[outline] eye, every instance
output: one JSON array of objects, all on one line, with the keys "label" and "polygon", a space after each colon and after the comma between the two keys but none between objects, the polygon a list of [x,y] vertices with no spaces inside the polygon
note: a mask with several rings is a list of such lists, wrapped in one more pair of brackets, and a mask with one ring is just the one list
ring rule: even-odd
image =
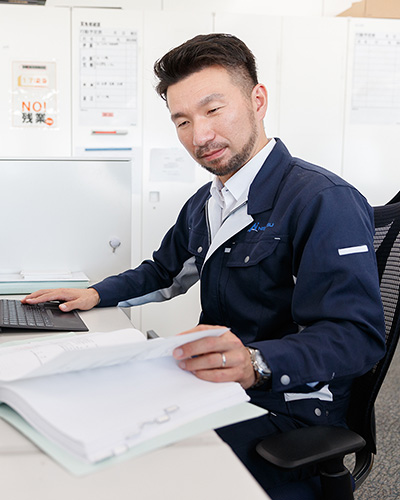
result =
[{"label": "eye", "polygon": [[208,114],[213,114],[219,110],[221,108],[219,107],[215,107],[217,108],[213,108],[208,111]]},{"label": "eye", "polygon": [[180,122],[176,124],[177,129],[178,128],[182,128],[183,127],[189,123],[186,119],[185,121]]}]

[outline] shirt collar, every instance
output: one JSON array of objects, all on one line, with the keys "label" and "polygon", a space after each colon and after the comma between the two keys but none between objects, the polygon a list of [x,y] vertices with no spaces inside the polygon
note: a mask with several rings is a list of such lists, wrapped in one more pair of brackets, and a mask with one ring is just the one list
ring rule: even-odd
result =
[{"label": "shirt collar", "polygon": [[249,189],[251,184],[272,150],[276,143],[275,139],[273,137],[253,158],[241,168],[223,185],[219,178],[215,176],[210,187],[210,192],[213,197],[220,200],[222,199],[221,190],[225,187],[237,201],[240,199],[247,199]]}]

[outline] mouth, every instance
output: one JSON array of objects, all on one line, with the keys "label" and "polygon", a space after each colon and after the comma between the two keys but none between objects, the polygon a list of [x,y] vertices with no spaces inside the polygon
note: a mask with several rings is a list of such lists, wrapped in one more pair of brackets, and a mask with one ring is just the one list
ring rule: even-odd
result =
[{"label": "mouth", "polygon": [[221,148],[206,153],[200,156],[198,156],[198,159],[205,161],[212,161],[220,158],[224,153],[226,148]]}]

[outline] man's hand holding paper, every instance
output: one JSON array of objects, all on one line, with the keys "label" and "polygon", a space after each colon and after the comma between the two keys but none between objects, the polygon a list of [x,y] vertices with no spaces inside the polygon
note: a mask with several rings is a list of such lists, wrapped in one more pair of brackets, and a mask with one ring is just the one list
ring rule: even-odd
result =
[{"label": "man's hand holding paper", "polygon": [[208,325],[199,325],[196,327],[182,334],[187,334],[199,331],[221,329],[226,328],[226,332],[217,337],[211,336],[192,341],[180,346],[174,350],[173,355],[182,369],[193,372],[198,378],[209,381],[216,382],[225,382],[232,381],[240,383],[244,389],[251,387],[255,381],[255,376],[253,367],[251,363],[249,352],[238,337],[225,327]]}]

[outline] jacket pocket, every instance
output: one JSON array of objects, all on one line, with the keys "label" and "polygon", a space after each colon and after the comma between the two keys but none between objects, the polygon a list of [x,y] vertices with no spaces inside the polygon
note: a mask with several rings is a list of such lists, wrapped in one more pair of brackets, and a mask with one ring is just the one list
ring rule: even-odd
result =
[{"label": "jacket pocket", "polygon": [[208,248],[208,238],[207,234],[191,230],[189,234],[188,249],[191,254],[195,257],[195,262],[199,272],[199,274],[205,258]]},{"label": "jacket pocket", "polygon": [[276,250],[279,244],[280,244],[284,238],[268,236],[270,237],[258,238],[257,240],[253,239],[249,241],[237,242],[234,246],[226,264],[229,267],[252,267],[273,254]]}]

